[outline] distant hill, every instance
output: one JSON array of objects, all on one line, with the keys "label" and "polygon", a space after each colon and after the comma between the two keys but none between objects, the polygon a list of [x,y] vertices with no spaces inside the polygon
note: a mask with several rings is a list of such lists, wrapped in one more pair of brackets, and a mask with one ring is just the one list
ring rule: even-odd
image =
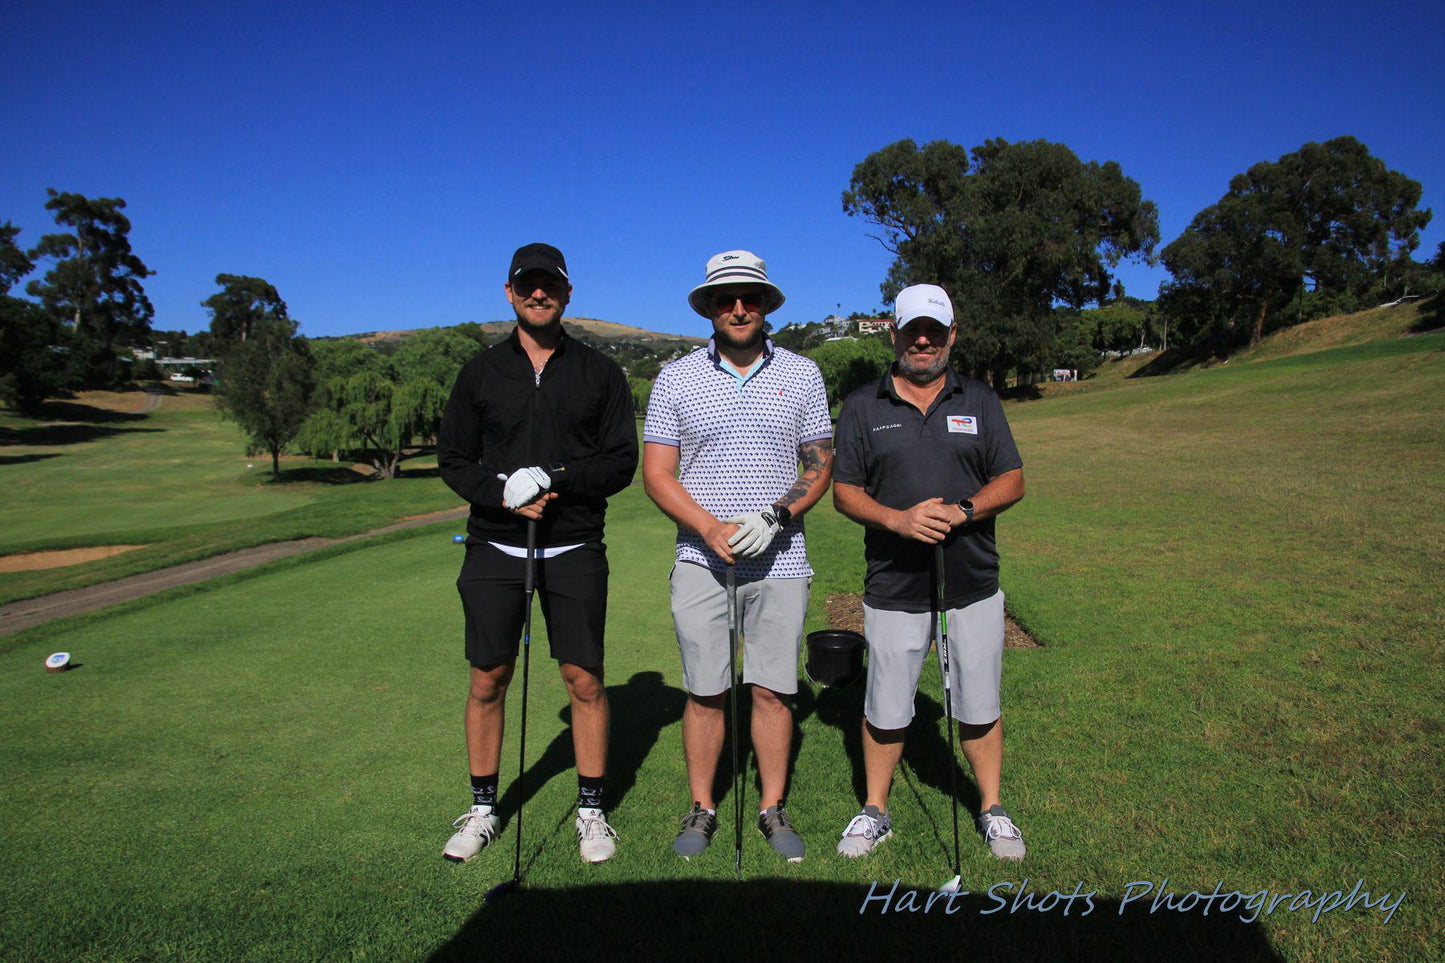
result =
[{"label": "distant hill", "polygon": [[[563,317],[563,326],[569,335],[607,354],[619,363],[629,376],[652,380],[662,364],[707,343],[705,338],[662,333],[627,325],[587,318]],[[424,329],[365,332],[354,337],[384,353],[389,353],[408,336]],[[479,324],[489,343],[495,343],[509,335],[515,323],[511,321],[493,321]]]},{"label": "distant hill", "polygon": [[1316,352],[1335,348],[1407,337],[1445,326],[1445,303],[1438,297],[1382,306],[1354,313],[1320,318],[1279,330],[1265,337],[1254,348],[1243,348],[1224,358],[1179,355],[1173,351],[1138,354],[1104,362],[1094,375],[1081,382],[1048,383],[1032,387],[1032,395],[1057,396],[1089,391],[1117,384],[1127,379],[1175,373],[1230,364],[1242,364]]}]

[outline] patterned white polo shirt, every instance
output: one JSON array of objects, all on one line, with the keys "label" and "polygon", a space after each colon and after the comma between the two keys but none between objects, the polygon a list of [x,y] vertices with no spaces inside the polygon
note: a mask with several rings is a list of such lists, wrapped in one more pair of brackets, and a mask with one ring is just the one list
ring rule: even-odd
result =
[{"label": "patterned white polo shirt", "polygon": [[[693,500],[719,520],[770,508],[790,490],[798,477],[798,447],[805,443],[833,437],[825,387],[815,362],[765,341],[763,357],[746,377],[739,377],[718,354],[714,341],[663,367],[653,386],[644,427],[644,441],[679,447],[680,481]],[[737,560],[736,572],[739,579],[812,576],[805,548],[803,520],[795,517],[759,557]],[[697,563],[722,572],[727,566],[695,532],[679,529],[676,560]]]}]

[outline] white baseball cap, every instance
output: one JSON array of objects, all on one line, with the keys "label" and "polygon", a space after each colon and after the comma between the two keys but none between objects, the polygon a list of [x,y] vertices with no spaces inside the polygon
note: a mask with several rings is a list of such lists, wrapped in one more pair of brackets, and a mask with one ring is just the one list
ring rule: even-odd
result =
[{"label": "white baseball cap", "polygon": [[895,327],[901,329],[914,320],[921,318],[930,318],[947,327],[952,326],[954,317],[952,303],[947,293],[940,286],[932,284],[918,284],[906,288],[899,293],[895,302]]}]

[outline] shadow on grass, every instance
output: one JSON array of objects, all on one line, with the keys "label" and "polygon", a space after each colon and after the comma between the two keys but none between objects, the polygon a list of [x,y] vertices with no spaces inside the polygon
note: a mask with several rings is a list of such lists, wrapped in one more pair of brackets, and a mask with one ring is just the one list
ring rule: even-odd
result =
[{"label": "shadow on grass", "polygon": [[[665,686],[660,671],[636,672],[626,684],[606,687],[613,721],[609,743],[606,800],[608,809],[616,808],[636,783],[637,774],[656,742],[661,731],[681,719],[685,696],[682,690]],[[532,798],[542,786],[555,776],[574,770],[575,763],[570,724],[570,706],[565,706],[557,713],[565,726],[528,767],[525,778],[526,796],[520,797],[517,781],[513,780],[498,801],[498,808],[505,825],[511,822],[518,809]]]},{"label": "shadow on grass", "polygon": [[998,395],[1002,400],[1013,401],[1031,401],[1040,400],[1045,396],[1039,384],[1030,384],[1021,386],[1009,387]]},{"label": "shadow on grass", "polygon": [[287,484],[306,483],[332,485],[342,485],[368,482],[373,477],[354,470],[348,466],[308,467],[282,469],[278,477],[268,477],[263,484]]},{"label": "shadow on grass", "polygon": [[1280,961],[1260,923],[1242,923],[1237,915],[1150,911],[1148,898],[1131,903],[1121,915],[1118,900],[1093,897],[1093,911],[1085,916],[1086,903],[1079,897],[1066,917],[1059,899],[1045,912],[1023,908],[1011,913],[1007,898],[976,894],[956,896],[949,916],[947,901],[938,898],[928,912],[921,911],[930,890],[918,887],[915,912],[895,911],[913,884],[878,881],[866,911],[860,914],[871,888],[853,884],[763,879],[743,881],[664,881],[533,890],[524,885],[493,905],[480,907],[451,939],[431,953],[431,961],[486,959],[576,959],[580,953],[600,959],[770,959],[805,960],[874,959],[1105,960],[1134,959]]},{"label": "shadow on grass", "polygon": [[[895,777],[891,793],[912,792],[920,808],[927,813],[941,853],[950,861],[952,857],[952,814],[950,808],[928,807],[921,791],[922,786],[930,787],[945,799],[949,797],[952,787],[949,771],[950,754],[947,733],[943,726],[943,705],[938,701],[920,693],[915,695],[915,716],[906,731],[902,765]],[[823,723],[839,730],[851,769],[853,789],[859,808],[866,799],[866,780],[862,749],[862,726],[865,688],[861,682],[849,687],[821,687],[815,696],[805,685],[800,695],[800,710],[806,698],[809,710]],[[953,758],[953,777],[957,782],[960,812],[960,833],[973,834],[973,814],[979,811],[982,800],[975,783],[957,753]]]},{"label": "shadow on grass", "polygon": [[[165,430],[160,428],[123,427],[106,424],[75,423],[71,424],[48,424],[19,428],[0,427],[0,445],[59,446],[77,444],[126,433],[159,433]],[[145,415],[125,415],[127,419],[143,419]]]},{"label": "shadow on grass", "polygon": [[1445,326],[1445,296],[1436,295],[1422,307],[1417,320],[1410,328],[1410,333],[1419,334],[1440,329]]},{"label": "shadow on grass", "polygon": [[60,457],[59,453],[51,452],[46,453],[38,453],[19,455],[0,455],[0,466],[23,464]]}]

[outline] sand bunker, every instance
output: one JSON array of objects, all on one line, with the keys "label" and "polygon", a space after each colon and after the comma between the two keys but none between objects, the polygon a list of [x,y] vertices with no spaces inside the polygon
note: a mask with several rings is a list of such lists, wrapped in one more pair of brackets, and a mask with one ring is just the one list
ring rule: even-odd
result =
[{"label": "sand bunker", "polygon": [[146,545],[116,545],[112,546],[97,546],[65,550],[39,552],[6,556],[0,556],[0,573],[8,573],[49,569],[76,565],[147,547]]}]

